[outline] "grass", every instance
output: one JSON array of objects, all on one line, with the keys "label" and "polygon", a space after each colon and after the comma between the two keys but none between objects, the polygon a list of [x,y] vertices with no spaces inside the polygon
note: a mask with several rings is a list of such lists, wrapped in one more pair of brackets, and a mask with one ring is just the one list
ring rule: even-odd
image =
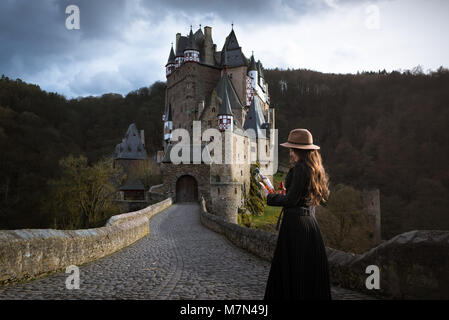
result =
[{"label": "grass", "polygon": [[266,206],[263,215],[259,216],[252,216],[251,220],[253,227],[259,229],[272,232],[276,232],[275,227],[282,207]]}]

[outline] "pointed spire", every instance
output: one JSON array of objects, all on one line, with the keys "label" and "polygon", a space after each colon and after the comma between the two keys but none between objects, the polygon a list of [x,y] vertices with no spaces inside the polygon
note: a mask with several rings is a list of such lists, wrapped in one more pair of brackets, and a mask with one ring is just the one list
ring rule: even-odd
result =
[{"label": "pointed spire", "polygon": [[257,71],[257,68],[254,56],[254,52],[253,50],[252,55],[250,59],[249,68],[248,66],[248,71]]},{"label": "pointed spire", "polygon": [[192,26],[190,26],[190,32],[188,37],[188,41],[187,44],[186,49],[190,49],[197,50],[199,49],[197,48],[195,38],[192,30]]},{"label": "pointed spire", "polygon": [[167,65],[170,64],[174,64],[175,62],[175,55],[173,47],[173,42],[171,45],[171,49],[168,60]]},{"label": "pointed spire", "polygon": [[240,47],[234,31],[233,28],[230,33],[227,37],[225,41],[225,43],[222,50],[228,50],[239,49]]},{"label": "pointed spire", "polygon": [[256,137],[264,137],[263,131],[262,131],[265,120],[260,103],[257,97],[253,97],[250,107],[247,114],[246,113],[246,118],[244,124],[244,130],[251,129],[255,130]]}]

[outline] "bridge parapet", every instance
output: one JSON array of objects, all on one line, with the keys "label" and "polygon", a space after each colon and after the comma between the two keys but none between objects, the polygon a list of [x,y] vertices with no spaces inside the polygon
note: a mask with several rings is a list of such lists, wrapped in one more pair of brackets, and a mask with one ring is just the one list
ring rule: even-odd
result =
[{"label": "bridge parapet", "polygon": [[0,230],[0,284],[19,281],[34,278],[65,269],[69,265],[79,265],[98,259],[115,252],[135,242],[149,233],[149,219],[154,215],[164,210],[172,204],[173,199],[169,198],[138,211],[121,214],[111,217],[104,227],[78,230],[33,229],[7,230]]},{"label": "bridge parapet", "polygon": [[[355,289],[368,294],[396,299],[449,299],[449,274],[447,270],[449,263],[449,231],[439,230],[415,230],[398,235],[361,255],[341,251],[326,247],[329,263],[331,282],[335,285],[351,289]],[[270,232],[249,228],[228,222],[218,216],[208,213],[204,199],[201,203],[200,217],[201,223],[210,229],[225,236],[234,244],[266,260],[271,261],[277,241],[277,235]],[[375,265],[379,267],[380,273],[380,289],[367,289],[365,283],[368,276],[365,269],[370,265]]]}]

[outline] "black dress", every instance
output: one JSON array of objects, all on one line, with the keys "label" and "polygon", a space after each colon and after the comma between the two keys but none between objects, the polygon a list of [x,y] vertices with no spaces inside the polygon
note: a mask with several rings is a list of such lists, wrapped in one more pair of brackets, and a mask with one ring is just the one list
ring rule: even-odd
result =
[{"label": "black dress", "polygon": [[273,206],[283,206],[284,213],[269,274],[265,292],[264,300],[320,299],[331,300],[327,255],[320,230],[314,215],[310,216],[302,216],[298,214],[300,206],[306,206],[305,199],[310,178],[305,163],[300,161],[288,172],[285,182],[286,195],[276,194],[267,194],[267,204]]}]

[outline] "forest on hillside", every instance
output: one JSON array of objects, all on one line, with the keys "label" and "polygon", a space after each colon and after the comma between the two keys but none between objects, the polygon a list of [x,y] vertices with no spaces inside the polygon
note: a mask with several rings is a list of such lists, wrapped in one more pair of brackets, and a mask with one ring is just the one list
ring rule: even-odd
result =
[{"label": "forest on hillside", "polygon": [[[316,144],[320,145],[324,163],[332,184],[344,183],[360,190],[378,188],[381,195],[382,233],[385,240],[399,233],[417,229],[449,229],[449,144],[449,70],[442,68],[424,75],[418,66],[413,71],[397,72],[366,72],[359,74],[327,74],[306,70],[269,70],[265,72],[273,105],[276,109],[276,123],[279,130],[279,141],[285,141],[291,129],[300,127],[309,129],[312,133]],[[280,161],[287,158],[286,150],[279,149]]]},{"label": "forest on hillside", "polygon": [[129,125],[134,122],[139,130],[145,130],[146,150],[152,155],[161,148],[162,130],[162,116],[165,93],[165,83],[157,82],[148,88],[144,88],[131,92],[124,97],[118,94],[105,94],[100,97],[88,97],[69,100],[60,95],[43,91],[37,86],[17,80],[12,80],[3,76],[0,81],[0,229],[33,228],[47,228],[52,226],[53,217],[41,207],[50,190],[49,181],[61,176],[60,160],[70,155],[85,155],[91,165],[106,156],[112,156],[116,145],[121,142]]},{"label": "forest on hillside", "polygon": [[[449,172],[447,166],[449,155],[447,125],[449,121],[449,70],[441,68],[426,75],[419,70],[402,72],[367,72],[359,74],[328,74],[306,70],[265,70],[271,98],[271,103],[276,109],[276,125],[279,130],[279,141],[285,141],[291,129],[299,127],[310,129],[315,143],[320,145],[325,167],[334,185],[342,183],[361,189],[380,188],[383,236],[387,239],[399,233],[415,229],[449,229]],[[126,95],[106,94],[100,97],[69,99],[57,94],[44,92],[38,86],[2,76],[0,83],[0,229],[51,227],[51,218],[41,208],[41,203],[48,192],[48,182],[60,175],[59,160],[69,155],[85,155],[91,164],[113,153],[115,145],[121,141],[129,124],[135,122],[139,129],[144,129],[147,150],[150,155],[161,149],[162,133],[161,117],[164,107],[165,83],[157,82],[148,88],[141,88]],[[279,148],[281,161],[287,162],[287,151]]]}]

